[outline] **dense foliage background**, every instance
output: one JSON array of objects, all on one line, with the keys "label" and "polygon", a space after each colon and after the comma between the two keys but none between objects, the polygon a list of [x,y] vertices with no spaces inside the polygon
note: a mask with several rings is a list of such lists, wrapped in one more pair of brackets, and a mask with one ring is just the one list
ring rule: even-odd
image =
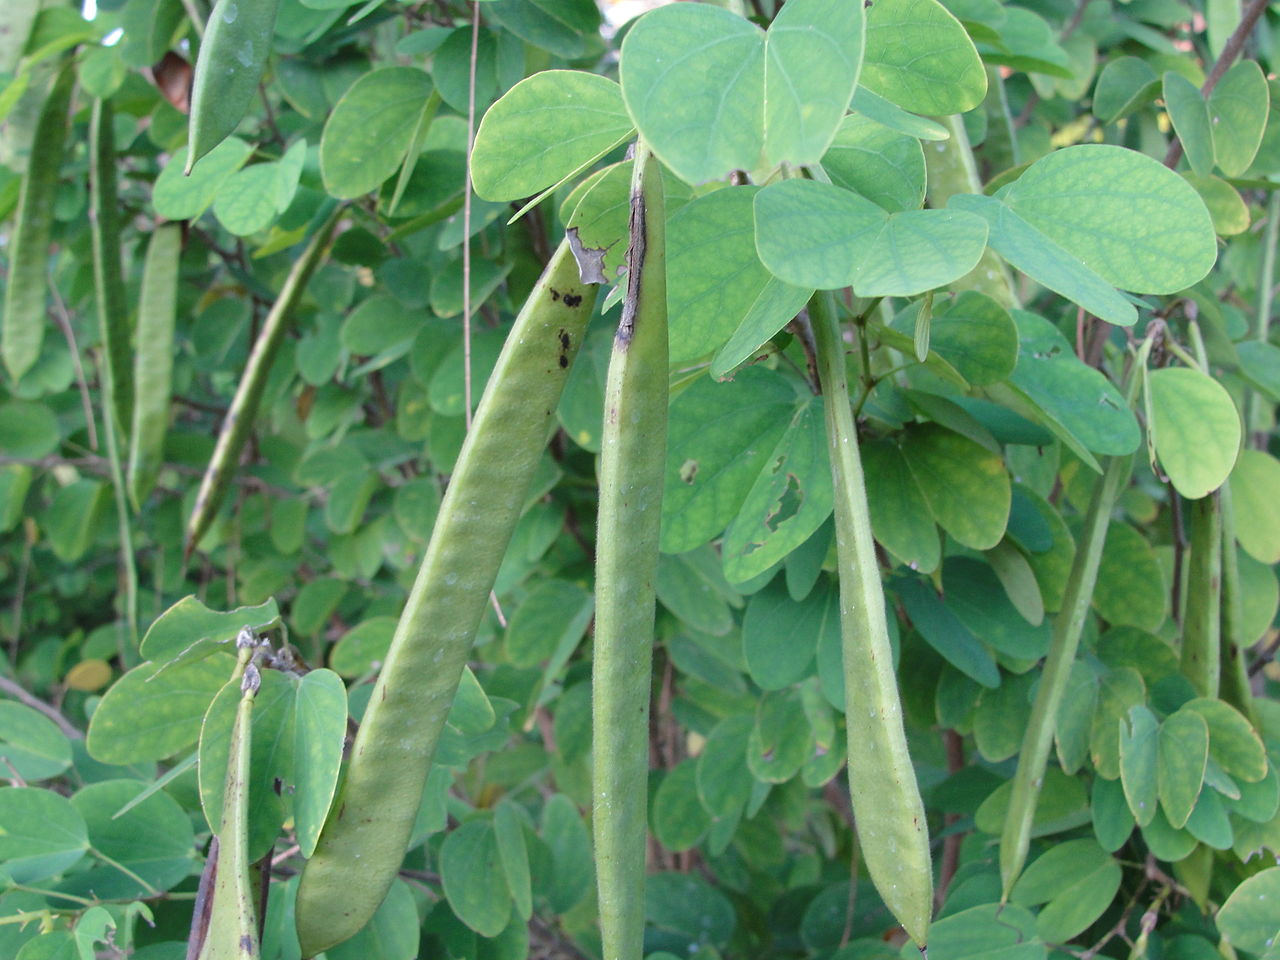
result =
[{"label": "dense foliage background", "polygon": [[[867,3],[866,60],[825,133],[774,115],[752,122],[753,93],[727,85],[742,50],[702,71],[644,76],[683,40],[638,30],[616,94],[621,29],[590,0],[281,1],[262,84],[238,127],[185,176],[191,70],[210,13],[206,0],[101,0],[91,19],[56,1],[5,0],[0,18],[0,254],[5,263],[4,378],[0,385],[0,756],[0,957],[184,956],[197,883],[217,818],[237,695],[221,696],[233,658],[217,650],[248,624],[296,657],[271,662],[257,699],[249,848],[268,879],[262,956],[299,957],[291,900],[332,798],[347,718],[360,719],[480,395],[515,315],[569,225],[586,246],[604,248],[606,286],[571,374],[440,746],[401,874],[371,926],[329,958],[597,956],[590,834],[590,636],[603,384],[621,296],[630,141],[637,126],[665,166],[671,400],[652,700],[646,951],[688,956],[889,957],[913,950],[860,867],[843,770],[846,738],[830,470],[806,303],[815,287],[837,293],[912,756],[928,813],[937,876],[933,958],[1280,956],[1280,674],[1274,664],[1280,552],[1280,348],[1272,331],[1280,123],[1272,114],[1280,6],[1170,0],[875,0]],[[1060,711],[1026,871],[1003,907],[998,853],[1014,774],[1095,486],[1114,463],[1124,474]],[[188,537],[202,475],[273,304],[285,327],[220,510]],[[777,14],[772,0],[724,6],[764,28]],[[281,291],[310,255],[315,269],[292,303]],[[469,130],[483,123],[467,202]],[[827,74],[814,67],[803,95],[822,101]],[[856,217],[876,242],[840,233]],[[801,166],[822,185],[779,180]],[[612,78],[605,87],[549,68]],[[1187,651],[1212,650],[1213,671]]]}]

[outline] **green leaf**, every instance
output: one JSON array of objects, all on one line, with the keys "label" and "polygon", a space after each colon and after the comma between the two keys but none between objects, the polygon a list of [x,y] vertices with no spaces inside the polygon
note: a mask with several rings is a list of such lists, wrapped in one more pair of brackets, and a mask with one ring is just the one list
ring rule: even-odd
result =
[{"label": "green leaf", "polygon": [[1242,714],[1224,701],[1207,698],[1197,698],[1183,705],[1182,709],[1198,712],[1205,719],[1209,730],[1209,753],[1228,775],[1248,782],[1258,782],[1267,774],[1268,764],[1265,750],[1259,736]]},{"label": "green leaf", "polygon": [[967,676],[988,688],[997,688],[1001,683],[1000,673],[991,654],[983,645],[941,600],[930,585],[918,580],[900,580],[892,587],[900,598],[912,623],[923,638],[946,660]]},{"label": "green leaf", "polygon": [[1091,838],[1059,843],[1033,862],[1019,879],[1012,892],[1012,901],[1024,906],[1046,904],[1037,917],[1036,930],[1048,942],[1064,943],[1082,932],[1106,910],[1119,887],[1122,877],[1120,865]]},{"label": "green leaf", "polygon": [[754,717],[750,715],[737,715],[720,721],[708,735],[702,751],[698,756],[696,778],[698,793],[704,807],[714,819],[735,818],[746,804],[750,796],[754,780],[747,766],[746,751],[748,739],[754,727]]},{"label": "green leaf", "polygon": [[1195,188],[1209,211],[1215,231],[1221,236],[1232,236],[1242,233],[1249,228],[1250,220],[1249,210],[1243,198],[1235,187],[1223,180],[1213,176],[1199,176],[1189,171],[1183,173],[1184,178]]},{"label": "green leaf", "polygon": [[96,533],[100,516],[106,508],[111,494],[107,485],[96,480],[83,479],[73,481],[58,490],[46,514],[45,529],[49,544],[57,558],[65,563],[71,563],[81,558],[89,549]]},{"label": "green leaf", "polygon": [[908,111],[930,115],[944,115],[966,112],[981,103],[987,91],[986,74],[976,49],[960,22],[936,0],[876,0],[867,13],[866,55],[861,83],[870,90]]},{"label": "green leaf", "polygon": [[831,601],[830,590],[812,591],[803,601],[797,602],[791,599],[783,583],[774,583],[753,595],[748,603],[742,627],[743,655],[751,678],[764,690],[780,690],[811,674],[820,637],[832,632],[839,634],[838,610]]},{"label": "green leaf", "polygon": [[[1099,679],[1093,668],[1083,661],[1074,661],[1071,667],[1065,690],[1057,712],[1055,732],[1055,740],[1059,761],[1064,771],[1069,774],[1075,774],[1083,765],[1089,754],[1089,745],[1093,716],[1099,694]],[[1121,805],[1125,799],[1121,794]],[[1132,821],[1128,829],[1132,829]]]},{"label": "green leaf", "polygon": [[1120,729],[1131,708],[1143,704],[1146,698],[1146,689],[1141,676],[1135,669],[1125,667],[1111,670],[1101,677],[1098,701],[1090,731],[1090,753],[1098,775],[1112,780],[1121,777],[1120,758]]},{"label": "green leaf", "polygon": [[1274,510],[1274,504],[1280,502],[1280,461],[1264,451],[1246,449],[1241,452],[1229,480],[1237,517],[1249,517],[1249,522],[1237,524],[1237,534],[1241,547],[1255,560],[1268,565],[1280,563],[1280,511]]},{"label": "green leaf", "polygon": [[1005,380],[1014,370],[1019,357],[1019,332],[1009,312],[995,300],[979,291],[966,290],[951,298],[935,300],[930,333],[930,349],[948,362],[973,386],[983,386]]},{"label": "green leaf", "polygon": [[1280,924],[1276,921],[1280,913],[1280,867],[1272,867],[1248,878],[1233,891],[1219,910],[1215,921],[1225,940],[1235,949],[1260,955],[1273,949],[1280,935]]},{"label": "green leaf", "polygon": [[861,84],[855,92],[851,105],[852,109],[863,116],[895,131],[918,140],[943,141],[949,139],[950,134],[946,127],[936,121],[906,112],[890,101],[873,92]]},{"label": "green leaf", "polygon": [[49,779],[61,775],[72,763],[71,745],[66,735],[48,718],[30,707],[5,700],[0,702],[0,754],[10,769],[27,782]]},{"label": "green leaf", "polygon": [[529,857],[520,817],[511,801],[499,801],[494,810],[493,829],[501,868],[518,916],[527,922],[532,914],[532,896]]},{"label": "green leaf", "polygon": [[799,772],[811,749],[808,721],[797,689],[766,692],[758,701],[754,725],[748,739],[746,754],[748,768],[757,780],[767,783],[785,783]]},{"label": "green leaf", "polygon": [[680,942],[690,945],[714,945],[724,947],[732,935],[736,924],[736,913],[731,902],[725,894],[708,883],[701,875],[664,872],[649,875],[645,887],[645,916],[658,933],[674,934],[681,938]]},{"label": "green leaf", "polygon": [[176,151],[157,179],[153,191],[152,200],[156,213],[170,220],[196,219],[212,204],[222,186],[250,157],[252,149],[246,142],[234,137],[228,137],[197,162],[188,177],[183,175],[188,149],[183,147]]},{"label": "green leaf", "polygon": [[945,531],[964,546],[980,550],[992,547],[1004,536],[1011,500],[1011,483],[1001,458],[968,438],[935,425],[925,425],[908,432],[902,447],[905,460],[934,518]]},{"label": "green leaf", "polygon": [[865,198],[835,186],[814,181],[793,179],[774,183],[758,192],[755,203],[757,249],[765,266],[783,281],[802,287],[832,289],[852,285],[859,296],[910,296],[949,283],[973,269],[985,248],[987,230],[978,216],[938,210],[912,210],[891,214]]},{"label": "green leaf", "polygon": [[392,616],[377,616],[363,621],[346,633],[333,648],[330,657],[330,667],[341,676],[349,678],[358,677],[374,669],[375,664],[380,664],[385,657],[395,631],[397,618]]},{"label": "green leaf", "polygon": [[259,163],[240,169],[227,178],[218,189],[213,206],[213,212],[225,229],[237,236],[245,237],[266,229],[286,210],[293,199],[306,150],[305,141],[299,141],[294,148],[301,147],[301,155],[292,148],[289,153],[295,158],[291,163],[277,162]]},{"label": "green leaf", "polygon": [[1163,97],[1176,133],[1182,142],[1185,155],[1194,172],[1202,176],[1210,174],[1215,164],[1214,147],[1214,131],[1210,118],[1208,107],[1198,87],[1177,72],[1169,71],[1163,76]]},{"label": "green leaf", "polygon": [[776,14],[766,36],[764,69],[764,151],[766,164],[814,164],[822,159],[849,106],[862,66],[868,15],[862,7],[839,0],[792,0]]},{"label": "green leaf", "polygon": [[1143,154],[1110,145],[1084,144],[1058,150],[1032,164],[1016,181],[997,194],[1012,211],[1115,287],[1148,294],[1174,293],[1203,279],[1216,260],[1216,242],[1204,203],[1184,180],[1159,162]]},{"label": "green leaf", "polygon": [[1020,750],[1032,706],[1028,696],[1033,677],[1030,673],[1017,677],[1003,677],[999,687],[993,690],[982,690],[973,717],[973,733],[976,747],[984,759],[996,763],[1011,758]]},{"label": "green leaf", "polygon": [[941,558],[941,541],[928,504],[911,471],[901,445],[885,440],[866,443],[861,449],[872,529],[876,540],[900,561],[915,570],[927,573],[936,570]]},{"label": "green leaf", "polygon": [[[1045,771],[1044,784],[1037,803],[1031,834],[1033,838],[1070,830],[1090,822],[1090,812],[1087,794],[1080,779],[1066,775],[1058,767],[1050,766]],[[975,826],[984,833],[999,836],[1008,813],[1013,781],[1006,781],[985,799],[975,814]]]},{"label": "green leaf", "polygon": [[1270,105],[1269,89],[1263,72],[1257,61],[1244,59],[1234,64],[1220,79],[1208,97],[1208,113],[1211,121],[1217,165],[1229,177],[1240,177],[1249,168],[1258,152],[1267,124]]},{"label": "green leaf", "polygon": [[654,834],[662,845],[673,852],[682,852],[694,848],[705,835],[711,825],[711,819],[698,797],[696,780],[697,758],[691,758],[683,761],[663,777],[654,797],[651,817]]},{"label": "green leaf", "polygon": [[725,636],[735,625],[729,603],[730,599],[737,604],[737,594],[724,580],[720,556],[706,544],[701,548],[684,554],[660,556],[656,582],[657,600],[686,627],[713,636]]},{"label": "green leaf", "polygon": [[1036,931],[1036,918],[1022,907],[1010,904],[986,903],[943,916],[931,927],[929,948],[931,955],[944,960],[1044,960],[1048,952]]},{"label": "green leaf", "polygon": [[1224,387],[1210,376],[1186,367],[1152,370],[1147,376],[1152,412],[1149,430],[1162,468],[1177,491],[1189,499],[1199,499],[1214,491],[1226,481],[1235,463],[1241,440],[1240,419],[1233,400]]},{"label": "green leaf", "polygon": [[61,433],[56,415],[46,404],[19,400],[10,400],[0,405],[0,445],[10,456],[29,459],[39,459],[48,455],[56,450],[61,440]]},{"label": "green leaf", "polygon": [[233,671],[234,659],[228,654],[216,654],[208,658],[163,672],[163,663],[148,662],[128,672],[109,689],[93,714],[86,741],[90,755],[101,763],[126,764],[166,758],[195,743],[199,735],[201,722],[207,708]]},{"label": "green leaf", "polygon": [[487,200],[504,201],[526,198],[574,173],[630,136],[633,127],[617,84],[603,76],[572,70],[545,70],[519,82],[486,112],[477,132],[471,165],[476,194]]},{"label": "green leaf", "polygon": [[498,846],[492,821],[488,819],[478,819],[467,822],[448,834],[441,849],[439,865],[445,895],[451,908],[461,921],[481,936],[494,937],[506,927],[512,908],[512,900],[507,881],[500,863]]},{"label": "green leaf", "polygon": [[[125,900],[172,889],[189,875],[192,869],[195,840],[191,819],[176,800],[163,790],[155,791],[122,814],[116,812],[142,794],[148,787],[137,780],[110,780],[86,786],[70,799],[86,823],[89,842],[96,851],[112,859],[88,871],[71,875],[59,886],[65,893]],[[139,883],[135,876],[142,879],[151,889]]]},{"label": "green leaf", "polygon": [[571,643],[575,645],[582,637],[593,613],[593,596],[576,583],[558,579],[540,582],[525,598],[512,614],[505,638],[507,653],[514,665],[521,668],[533,667],[550,658],[562,644]]},{"label": "green leaf", "polygon": [[1024,661],[1036,660],[1048,651],[1052,628],[1046,620],[1035,626],[1031,625],[1013,605],[993,568],[981,562],[963,557],[950,557],[943,567],[943,583],[947,605],[974,634],[1005,656]]},{"label": "green leaf", "polygon": [[[525,41],[566,59],[575,59],[582,56],[584,48],[583,33],[589,34],[599,30],[599,16],[593,5],[571,5],[549,0],[491,0],[485,7],[486,15]],[[582,16],[585,9],[589,16]]]},{"label": "green leaf", "polygon": [[320,143],[320,162],[325,188],[330,195],[343,199],[356,198],[377,188],[399,168],[410,144],[422,110],[433,89],[431,77],[423,70],[412,67],[392,66],[373,71],[360,77],[339,100],[326,122]]},{"label": "green leaf", "polygon": [[1108,285],[1098,274],[995,197],[957,193],[949,202],[949,207],[979,215],[987,221],[989,229],[988,244],[1007,262],[1037,282],[1083,307],[1100,318],[1117,325],[1130,326],[1136,322],[1137,314],[1132,304]]},{"label": "green leaf", "polygon": [[1161,90],[1161,79],[1146,61],[1134,56],[1121,56],[1109,61],[1102,69],[1094,89],[1092,109],[1095,116],[1106,125],[1122,118],[1154,98]]},{"label": "green leaf", "polygon": [[541,891],[546,897],[553,913],[562,914],[576,906],[594,886],[594,871],[588,830],[572,800],[563,794],[555,794],[547,800],[542,812],[542,839],[550,850],[553,868]]},{"label": "green leaf", "polygon": [[316,669],[305,674],[298,685],[293,706],[293,786],[292,807],[297,840],[302,855],[309,858],[313,852],[336,791],[347,726],[347,695],[345,686],[338,674],[326,669]]},{"label": "green leaf", "polygon": [[834,184],[865,197],[890,212],[918,209],[923,204],[925,187],[925,161],[919,139],[901,133],[865,116],[853,114],[845,117],[822,161],[822,165]]},{"label": "green leaf", "polygon": [[759,166],[764,145],[764,34],[759,28],[727,10],[704,4],[670,4],[641,16],[623,41],[619,74],[625,103],[635,124],[657,157],[687,183],[697,183],[717,179],[735,169],[751,170]]},{"label": "green leaf", "polygon": [[809,538],[831,512],[833,501],[832,482],[821,409],[821,398],[814,398],[797,411],[748,492],[737,515],[726,532],[722,550],[726,577],[732,583],[740,583],[765,571]]},{"label": "green leaf", "polygon": [[1263,393],[1274,402],[1280,403],[1280,347],[1265,341],[1252,340],[1235,345],[1240,364],[1240,371],[1253,387]]},{"label": "green leaf", "polygon": [[1119,751],[1121,779],[1125,795],[1138,826],[1146,826],[1155,815],[1158,792],[1157,740],[1159,724],[1154,714],[1145,705],[1131,707],[1126,718],[1121,720]]},{"label": "green leaf", "polygon": [[1194,837],[1209,847],[1218,850],[1229,850],[1233,843],[1233,833],[1228,812],[1221,795],[1215,790],[1210,789],[1202,791],[1192,812],[1186,823],[1186,830]]},{"label": "green leaf", "polygon": [[0,822],[5,826],[0,835],[0,859],[8,876],[18,883],[34,883],[56,876],[80,860],[88,848],[87,828],[81,814],[69,800],[53,791],[28,787],[0,787]]},{"label": "green leaf", "polygon": [[1102,848],[1112,854],[1121,848],[1134,830],[1135,822],[1120,781],[1095,777],[1092,790],[1091,806],[1094,834]]},{"label": "green leaf", "polygon": [[243,606],[223,613],[211,610],[192,594],[173,604],[151,624],[141,642],[140,653],[146,659],[159,663],[191,660],[196,653],[202,656],[215,652],[220,646],[230,652],[232,643],[242,628],[249,627],[258,633],[275,627],[280,619],[278,605],[273,597],[256,606]]},{"label": "green leaf", "polygon": [[[277,836],[285,814],[282,796],[275,791],[275,781],[280,781],[282,792],[292,781],[295,736],[293,728],[298,678],[272,670],[264,670],[252,713],[252,744],[249,781],[247,785],[248,851],[250,860],[256,860],[269,851]],[[232,677],[210,704],[201,727],[197,770],[201,803],[207,823],[222,825],[230,755],[238,705],[242,697],[240,677]]]},{"label": "green leaf", "polygon": [[1004,18],[997,26],[998,42],[983,45],[983,56],[985,61],[1029,72],[1037,72],[1068,79],[1073,78],[1070,55],[1057,41],[1056,31],[1044,18],[1031,10],[1020,7],[1005,7]]},{"label": "green leaf", "polygon": [[802,310],[813,290],[794,286],[775,278],[761,262],[756,250],[753,199],[760,189],[752,185],[716,190],[685,205],[669,218],[667,236],[667,281],[671,363],[685,363],[721,350],[733,335],[734,343],[716,358],[713,375],[721,374],[746,359]]}]

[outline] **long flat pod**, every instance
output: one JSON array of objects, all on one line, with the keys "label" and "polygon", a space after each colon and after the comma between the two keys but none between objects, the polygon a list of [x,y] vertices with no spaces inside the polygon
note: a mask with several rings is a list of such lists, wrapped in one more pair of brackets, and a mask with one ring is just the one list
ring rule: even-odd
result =
[{"label": "long flat pod", "polygon": [[99,330],[104,352],[103,375],[104,401],[113,405],[113,419],[122,431],[128,429],[132,421],[132,395],[127,388],[130,372],[128,304],[123,282],[118,214],[117,165],[113,128],[113,111],[109,100],[97,99],[93,105],[90,122],[89,145],[90,224],[92,237],[95,296],[99,319]]},{"label": "long flat pod", "polygon": [[1219,689],[1220,667],[1222,561],[1222,516],[1217,494],[1211,493],[1205,497],[1190,502],[1191,519],[1190,560],[1186,607],[1183,625],[1181,660],[1182,673],[1191,681],[1199,696],[1217,698]]},{"label": "long flat pod", "polygon": [[235,130],[248,109],[258,89],[271,47],[279,0],[218,0],[210,14],[194,70],[189,121],[189,149],[185,172],[189,173],[196,162]]},{"label": "long flat pod", "polygon": [[1048,653],[1022,743],[1000,847],[1000,862],[1003,896],[1006,900],[1025,862],[1028,853],[1033,819],[1054,734],[1057,716],[1091,602],[1112,510],[1129,476],[1132,456],[1119,456],[1108,460],[1102,477],[1096,481],[1064,593],[1062,605],[1056,619]]},{"label": "long flat pod", "polygon": [[596,616],[593,653],[593,821],[600,921],[604,960],[641,960],[643,949],[649,714],[656,575],[664,475],[668,395],[668,343],[666,302],[664,197],[657,163],[642,144],[637,147],[631,188],[627,291],[606,380],[599,482],[596,570]]},{"label": "long flat pod", "polygon": [[35,132],[27,174],[21,183],[6,284],[2,336],[3,360],[11,376],[17,380],[34,365],[39,356],[44,334],[47,286],[48,254],[53,218],[53,208],[65,146],[68,114],[76,76],[74,67],[67,63],[59,72],[41,110]]},{"label": "long flat pod", "polygon": [[256,340],[229,410],[224,420],[213,455],[203,477],[192,514],[187,524],[185,552],[189,555],[212,523],[232,478],[245,443],[253,426],[274,358],[288,324],[306,288],[308,280],[319,264],[342,208],[337,205],[314,234],[306,249],[294,264]]},{"label": "long flat pod", "polygon": [[348,772],[298,889],[296,916],[303,955],[309,957],[351,937],[371,918],[384,898],[403,859],[435,749],[526,492],[544,448],[547,431],[595,302],[595,288],[582,283],[569,244],[561,243],[513,326],[481,401],[438,513],[438,519],[353,746]]},{"label": "long flat pod", "polygon": [[134,400],[128,469],[129,496],[138,511],[153,487],[161,466],[164,440],[169,418],[178,279],[182,240],[182,224],[168,223],[156,227],[145,258],[139,304],[137,339],[133,375]]},{"label": "long flat pod", "polygon": [[844,348],[830,293],[818,292],[809,304],[817,351],[835,496],[834,509],[839,569],[841,625],[849,754],[848,773],[857,833],[870,876],[885,903],[917,945],[925,948],[932,911],[932,863],[923,804],[907,745],[888,632],[882,584],[870,524],[869,509],[847,381]]}]

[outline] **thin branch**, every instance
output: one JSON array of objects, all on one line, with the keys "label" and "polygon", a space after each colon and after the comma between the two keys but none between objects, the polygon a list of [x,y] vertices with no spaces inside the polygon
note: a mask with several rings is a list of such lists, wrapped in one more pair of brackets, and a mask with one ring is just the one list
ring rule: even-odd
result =
[{"label": "thin branch", "polygon": [[[105,476],[110,474],[110,464],[107,458],[92,454],[71,458],[52,455],[41,458],[25,458],[0,454],[0,467],[12,465],[23,465],[41,469],[51,469],[62,466],[68,466]],[[270,494],[273,498],[298,499],[308,496],[287,489],[253,476],[236,475],[232,478],[233,483],[255,492]],[[203,468],[181,463],[163,463],[161,469],[171,470],[181,475],[197,477],[203,476]]]},{"label": "thin branch", "polygon": [[68,344],[84,411],[89,442],[94,451],[98,448],[98,439],[96,423],[88,385],[71,321],[64,302],[55,284],[49,283],[49,288],[54,306],[53,315]]},{"label": "thin branch", "polygon": [[[1243,12],[1240,23],[1227,41],[1201,88],[1201,95],[1207,97],[1212,91],[1218,82],[1238,57],[1259,19],[1269,5],[1270,0],[1251,0],[1250,4]],[[1164,164],[1171,169],[1175,169],[1183,153],[1182,141],[1175,136],[1165,157]]]},{"label": "thin branch", "polygon": [[31,694],[13,680],[0,675],[0,692],[6,693],[22,703],[43,714],[55,723],[65,735],[73,739],[83,738],[83,733],[74,726],[60,711]]},{"label": "thin branch", "polygon": [[464,374],[464,403],[465,423],[468,433],[472,425],[471,326],[472,313],[471,294],[472,158],[475,129],[475,113],[478,37],[480,20],[478,0],[472,0],[472,25],[468,85],[467,135],[467,159],[465,175],[463,217],[463,274]]}]

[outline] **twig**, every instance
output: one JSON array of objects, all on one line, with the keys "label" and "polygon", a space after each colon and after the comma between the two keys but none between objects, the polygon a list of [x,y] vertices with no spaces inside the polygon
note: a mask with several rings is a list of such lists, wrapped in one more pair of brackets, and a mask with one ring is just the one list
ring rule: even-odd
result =
[{"label": "twig", "polygon": [[[110,474],[110,465],[107,458],[92,454],[79,457],[48,456],[41,458],[26,458],[0,454],[0,468],[11,465],[23,465],[41,469],[51,469],[62,466],[69,466],[105,476]],[[253,476],[235,475],[232,482],[254,492],[265,493],[277,498],[298,499],[307,497]],[[203,468],[181,463],[163,463],[162,469],[171,470],[181,475],[203,477]],[[318,499],[325,498],[322,492]]]},{"label": "twig", "polygon": [[83,733],[76,728],[60,711],[29,693],[15,681],[7,677],[0,676],[0,691],[13,697],[22,703],[43,714],[55,723],[64,734],[73,739],[83,738]]},{"label": "twig", "polygon": [[11,671],[16,669],[19,642],[22,626],[22,616],[26,586],[30,567],[32,550],[36,537],[33,520],[29,518],[23,523],[23,548],[17,583],[12,603],[11,626],[11,639],[9,657]]},{"label": "twig", "polygon": [[[1211,93],[1217,83],[1237,58],[1259,19],[1268,6],[1271,0],[1251,0],[1250,4],[1243,12],[1240,23],[1227,41],[1201,88],[1201,94],[1206,97]],[[1175,136],[1163,163],[1172,170],[1176,167],[1183,154],[1183,148],[1181,140]]]},{"label": "twig", "polygon": [[53,315],[56,323],[62,332],[67,342],[71,356],[84,412],[89,442],[92,449],[96,450],[98,446],[97,428],[88,386],[75,335],[67,309],[55,284],[48,284],[54,306]]}]

